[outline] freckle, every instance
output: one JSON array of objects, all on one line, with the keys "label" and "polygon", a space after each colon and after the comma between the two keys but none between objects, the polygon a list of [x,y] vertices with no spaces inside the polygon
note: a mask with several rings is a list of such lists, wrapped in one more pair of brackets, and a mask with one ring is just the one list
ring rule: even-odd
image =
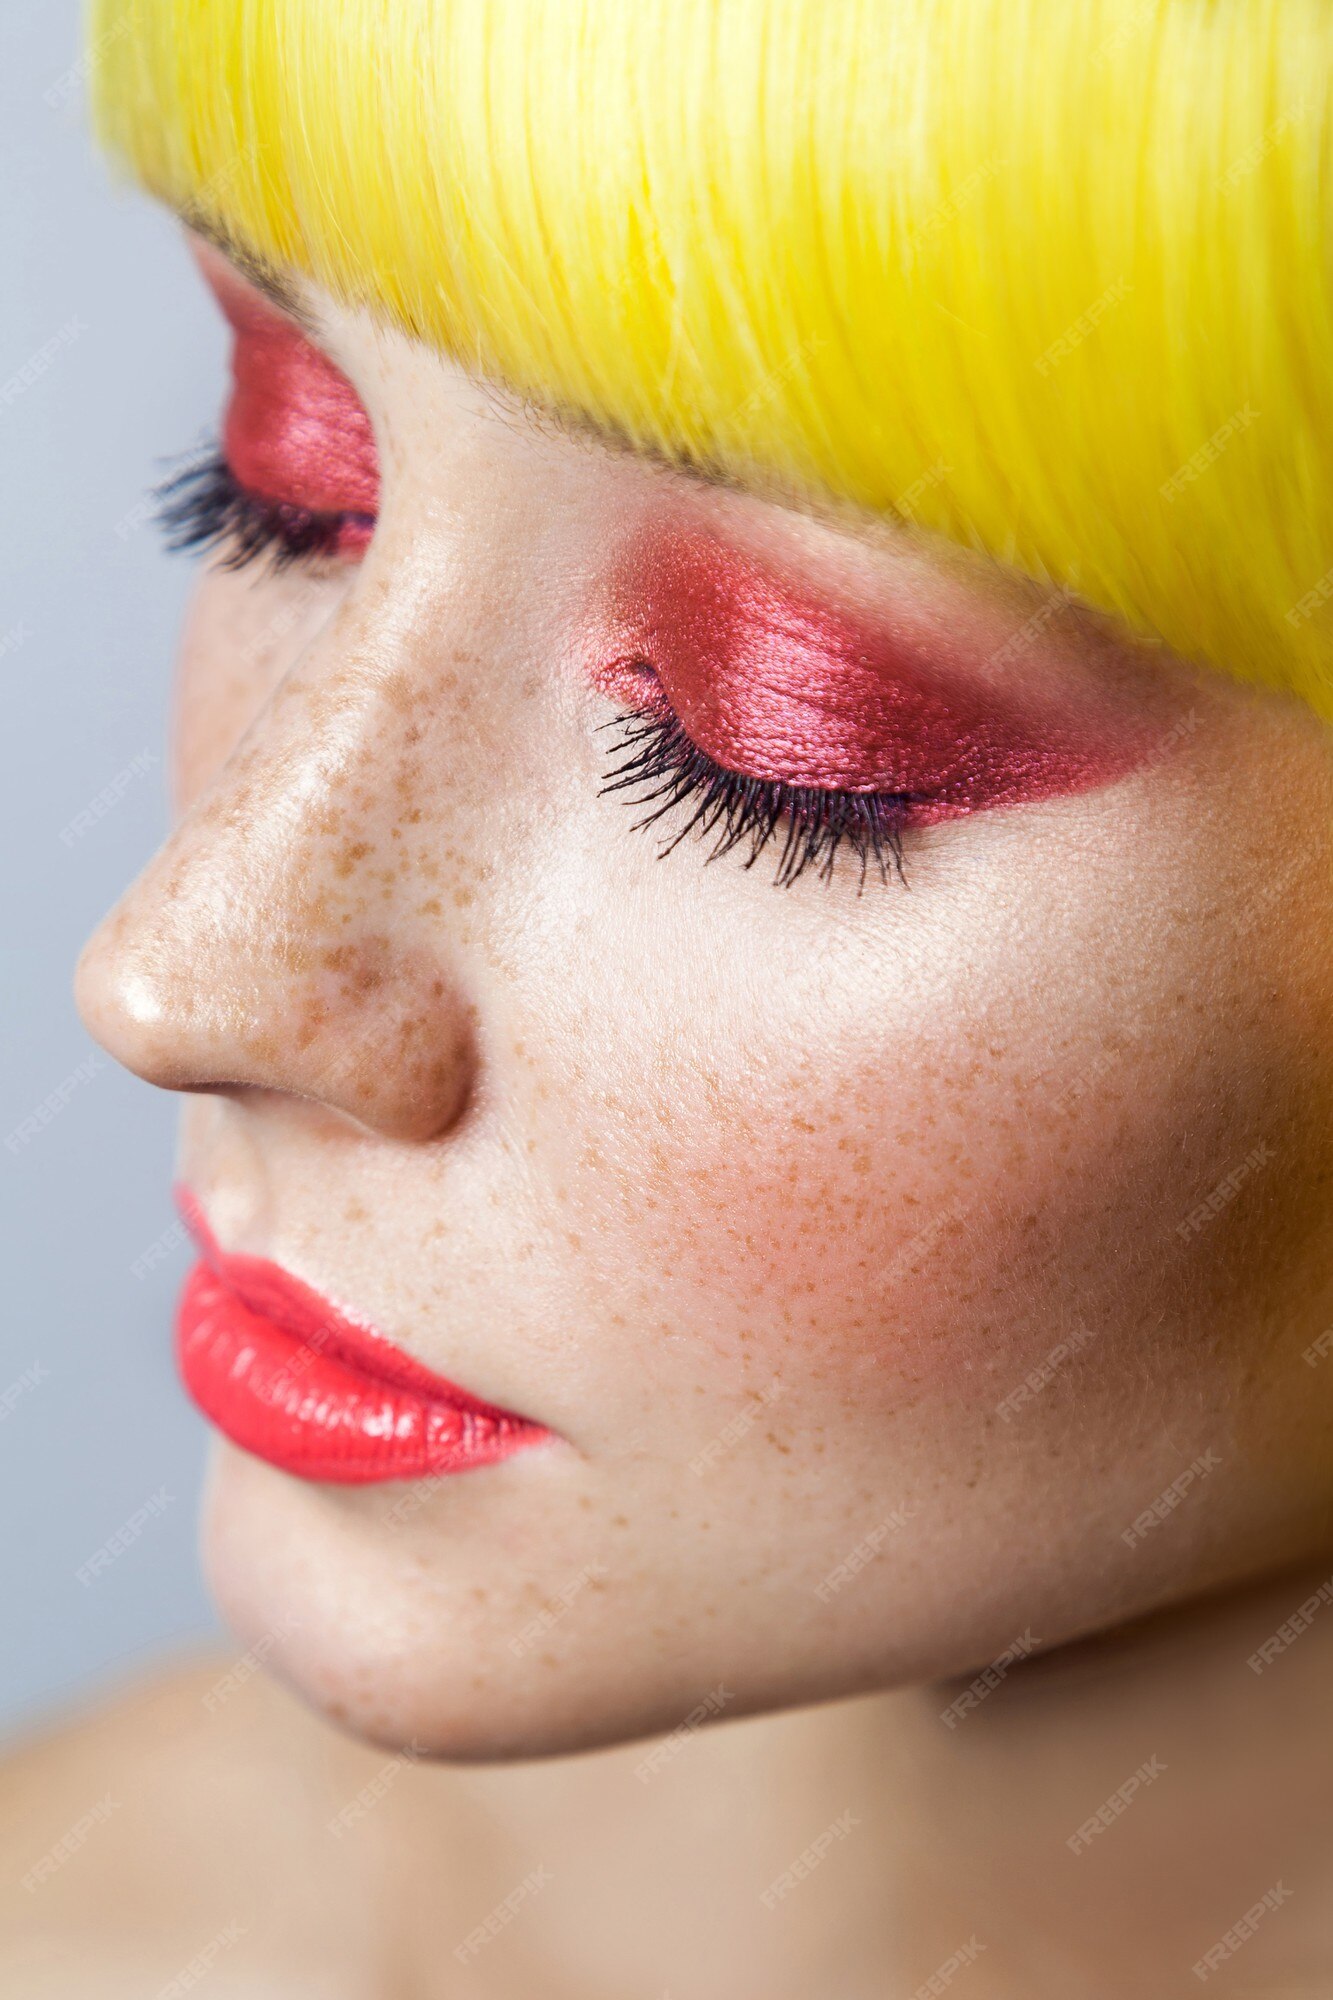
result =
[{"label": "freckle", "polygon": [[301,1049],[307,1049],[316,1038],[327,1019],[327,1010],[321,1003],[311,1002],[304,1010],[297,1037],[298,1045]]},{"label": "freckle", "polygon": [[442,913],[442,906],[438,897],[432,897],[418,906],[418,914],[439,917]]},{"label": "freckle", "polygon": [[467,908],[471,906],[475,899],[472,891],[465,887],[460,887],[453,892],[453,901],[456,908]]},{"label": "freckle", "polygon": [[356,864],[370,852],[370,846],[364,842],[348,844],[337,858],[334,871],[341,877],[346,877],[352,872]]}]

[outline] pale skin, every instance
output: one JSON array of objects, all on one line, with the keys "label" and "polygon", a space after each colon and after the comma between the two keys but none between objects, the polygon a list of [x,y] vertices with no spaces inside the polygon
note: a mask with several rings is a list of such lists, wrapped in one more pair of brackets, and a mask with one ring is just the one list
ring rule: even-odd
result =
[{"label": "pale skin", "polygon": [[[371,1995],[863,1996],[914,1991],[975,1936],[950,1989],[976,1996],[1171,1996],[1199,1989],[1193,1965],[1281,1879],[1292,1890],[1215,1973],[1233,1992],[1328,1992],[1331,1605],[1257,1672],[1246,1663],[1330,1572],[1333,1356],[1306,1359],[1333,1318],[1326,1201],[1333,1153],[1333,743],[1301,705],[1182,665],[1067,606],[991,673],[1098,704],[1160,747],[1114,784],[913,834],[902,885],[804,878],[788,891],[686,841],[664,860],[623,800],[599,795],[610,706],[583,671],[579,616],[625,524],[695,518],[829,598],[883,610],[938,602],[953,621],[1013,633],[1046,594],[905,528],[701,483],[570,432],[305,287],[323,342],[371,411],[385,478],[380,527],[359,567],[204,574],[183,648],[175,739],[178,825],[86,953],[79,996],[91,1030],[131,1069],[186,1096],[182,1165],[226,1245],[278,1258],[466,1387],[550,1424],[560,1444],[423,1490],[309,1486],[221,1444],[204,1527],[209,1576],[240,1639],[357,1745],[254,1676],[211,1701],[223,1660],[19,1762],[10,1883],[102,1792],[124,1790],[126,1816],[5,1917],[14,1955],[85,1925],[100,1942],[51,1994],[153,1991],[235,1919],[208,1990]],[[512,1890],[550,1870],[483,1950],[457,1951]],[[722,1712],[643,1777],[649,1745],[710,1704]],[[238,1770],[202,1826],[188,1802]],[[764,1896],[829,1829],[817,1866]],[[1099,1807],[1156,1758],[1123,1812]],[[336,1817],[369,1784],[374,1810]]]}]

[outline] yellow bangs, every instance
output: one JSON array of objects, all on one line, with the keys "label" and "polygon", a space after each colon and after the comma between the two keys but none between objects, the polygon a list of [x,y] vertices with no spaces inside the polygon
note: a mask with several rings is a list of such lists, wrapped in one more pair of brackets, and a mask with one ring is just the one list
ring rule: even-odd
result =
[{"label": "yellow bangs", "polygon": [[101,134],[154,192],[215,219],[240,241],[530,396],[583,414],[669,456],[906,517],[1079,593],[1185,653],[1297,691],[1333,718],[1333,314],[1330,310],[1330,89],[1333,13],[1326,0],[93,0],[91,36]]}]

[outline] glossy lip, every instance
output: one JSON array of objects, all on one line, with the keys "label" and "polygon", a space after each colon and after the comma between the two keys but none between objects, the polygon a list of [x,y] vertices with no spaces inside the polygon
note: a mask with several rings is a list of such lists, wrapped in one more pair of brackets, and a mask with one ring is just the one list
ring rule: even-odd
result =
[{"label": "glossy lip", "polygon": [[176,1201],[202,1255],[186,1280],[177,1312],[177,1363],[189,1395],[207,1418],[241,1448],[298,1477],[325,1483],[362,1484],[440,1476],[491,1464],[553,1436],[543,1425],[483,1401],[426,1368],[375,1330],[355,1320],[273,1261],[220,1249],[191,1190],[177,1188]]}]

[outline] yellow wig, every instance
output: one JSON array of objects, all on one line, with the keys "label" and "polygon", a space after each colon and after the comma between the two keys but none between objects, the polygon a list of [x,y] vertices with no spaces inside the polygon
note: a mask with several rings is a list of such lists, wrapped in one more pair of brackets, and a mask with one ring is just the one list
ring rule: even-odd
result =
[{"label": "yellow wig", "polygon": [[1296,691],[1333,719],[1333,124],[1331,0],[92,0],[91,41],[102,135],[151,189],[267,258],[296,268],[527,396],[588,418],[674,459],[904,517],[1072,590],[1187,655]]}]

